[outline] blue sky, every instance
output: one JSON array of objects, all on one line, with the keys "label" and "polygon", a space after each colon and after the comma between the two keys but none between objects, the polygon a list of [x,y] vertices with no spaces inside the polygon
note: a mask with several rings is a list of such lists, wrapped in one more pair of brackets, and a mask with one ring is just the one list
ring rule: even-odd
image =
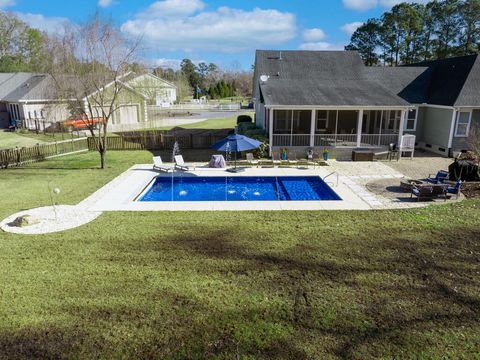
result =
[{"label": "blue sky", "polygon": [[182,58],[189,58],[195,61],[213,62],[227,69],[249,69],[254,60],[254,49],[284,49],[331,50],[343,48],[356,26],[371,17],[379,16],[388,8],[401,1],[393,0],[246,0],[239,1],[225,0],[87,0],[78,1],[57,0],[0,0],[0,6],[3,10],[16,12],[22,19],[31,25],[52,33],[60,31],[64,23],[80,23],[99,9],[103,15],[111,17],[121,28],[125,35],[143,38],[145,51],[142,55],[150,65],[177,66]]}]

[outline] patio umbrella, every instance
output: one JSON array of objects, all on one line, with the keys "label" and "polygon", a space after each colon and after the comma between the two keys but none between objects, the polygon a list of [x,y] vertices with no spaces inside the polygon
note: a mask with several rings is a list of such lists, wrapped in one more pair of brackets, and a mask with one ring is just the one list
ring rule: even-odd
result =
[{"label": "patio umbrella", "polygon": [[225,151],[229,150],[235,153],[235,171],[237,168],[237,152],[252,150],[259,148],[262,144],[262,142],[256,140],[242,135],[236,134],[232,134],[226,138],[214,144],[212,148],[218,151]]}]

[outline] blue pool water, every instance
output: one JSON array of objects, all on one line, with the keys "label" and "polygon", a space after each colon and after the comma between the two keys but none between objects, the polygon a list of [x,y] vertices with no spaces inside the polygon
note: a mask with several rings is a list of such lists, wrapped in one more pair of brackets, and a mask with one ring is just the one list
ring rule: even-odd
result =
[{"label": "blue pool water", "polygon": [[157,177],[146,193],[140,197],[138,201],[299,201],[342,200],[320,177],[310,176],[284,176],[282,177],[173,177],[173,190],[171,177]]}]

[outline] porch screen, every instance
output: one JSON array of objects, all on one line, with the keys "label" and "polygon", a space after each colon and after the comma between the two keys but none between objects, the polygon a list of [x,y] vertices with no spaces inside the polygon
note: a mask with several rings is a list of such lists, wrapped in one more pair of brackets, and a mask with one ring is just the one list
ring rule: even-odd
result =
[{"label": "porch screen", "polygon": [[293,134],[310,134],[311,120],[311,111],[309,110],[297,110],[293,111],[293,122],[292,120],[293,128]]},{"label": "porch screen", "polygon": [[292,127],[292,111],[290,110],[274,110],[273,129],[273,133],[276,134],[291,134]]}]

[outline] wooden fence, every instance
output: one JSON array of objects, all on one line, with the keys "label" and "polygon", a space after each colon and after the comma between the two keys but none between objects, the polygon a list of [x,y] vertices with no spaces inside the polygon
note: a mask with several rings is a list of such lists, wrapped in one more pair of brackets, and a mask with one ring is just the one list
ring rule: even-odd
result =
[{"label": "wooden fence", "polygon": [[86,137],[55,142],[51,142],[43,144],[39,144],[29,147],[15,148],[0,150],[0,168],[6,168],[10,166],[17,166],[31,162],[41,161],[51,157],[65,155],[83,151],[88,151],[88,141]]},{"label": "wooden fence", "polygon": [[[176,135],[154,134],[143,134],[139,133],[134,135],[112,136],[107,136],[107,150],[159,150],[172,149],[174,145],[175,141],[177,141],[181,149],[209,149],[212,145],[226,137],[223,135],[216,134],[200,135],[195,134],[185,135]],[[96,149],[95,139],[91,138],[88,138],[88,149],[92,151]]]}]

